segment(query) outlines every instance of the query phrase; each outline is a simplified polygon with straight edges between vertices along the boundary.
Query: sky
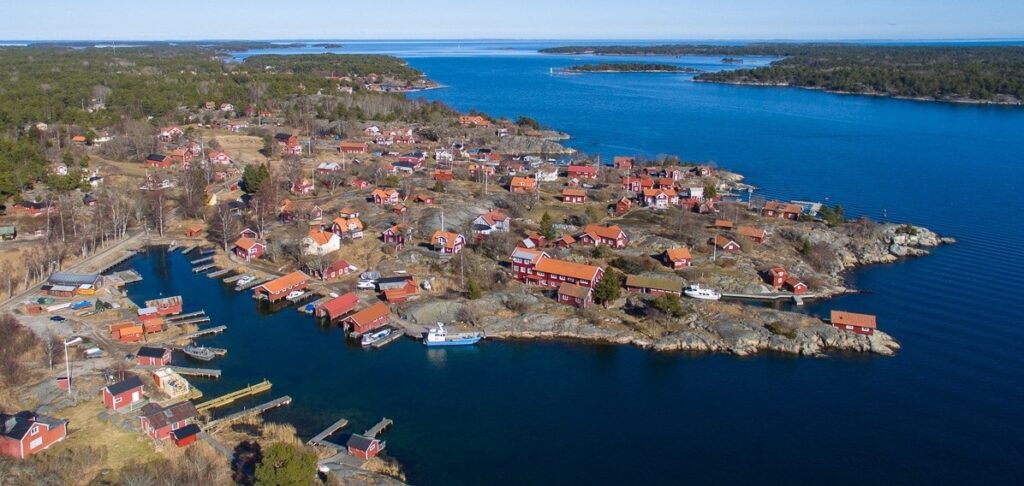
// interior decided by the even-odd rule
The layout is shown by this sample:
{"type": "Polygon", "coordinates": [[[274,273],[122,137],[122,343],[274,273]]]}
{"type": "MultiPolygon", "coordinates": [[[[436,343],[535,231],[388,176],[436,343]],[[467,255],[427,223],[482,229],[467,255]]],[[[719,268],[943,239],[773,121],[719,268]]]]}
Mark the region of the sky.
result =
{"type": "Polygon", "coordinates": [[[544,39],[731,40],[788,39],[792,40],[945,39],[1024,39],[1024,0],[586,0],[390,0],[380,1],[320,0],[269,1],[259,0],[174,0],[162,2],[131,0],[48,0],[44,1],[10,1],[0,19],[0,38],[7,40],[195,40],[228,39],[265,40],[302,39],[544,39]]]}

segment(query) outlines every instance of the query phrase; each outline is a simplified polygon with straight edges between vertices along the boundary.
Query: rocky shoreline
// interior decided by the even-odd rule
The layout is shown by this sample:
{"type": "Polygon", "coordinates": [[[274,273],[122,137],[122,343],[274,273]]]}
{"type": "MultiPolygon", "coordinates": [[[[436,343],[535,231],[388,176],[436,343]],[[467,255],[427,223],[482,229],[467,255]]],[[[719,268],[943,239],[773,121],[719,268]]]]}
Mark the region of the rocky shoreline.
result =
{"type": "Polygon", "coordinates": [[[949,103],[975,105],[1016,106],[1024,106],[1024,101],[1003,101],[981,100],[965,98],[945,98],[901,96],[883,93],[832,90],[819,87],[798,85],[782,82],[726,81],[711,80],[694,78],[694,82],[740,86],[773,87],[790,87],[841,95],[856,95],[914,101],[949,103]]]}

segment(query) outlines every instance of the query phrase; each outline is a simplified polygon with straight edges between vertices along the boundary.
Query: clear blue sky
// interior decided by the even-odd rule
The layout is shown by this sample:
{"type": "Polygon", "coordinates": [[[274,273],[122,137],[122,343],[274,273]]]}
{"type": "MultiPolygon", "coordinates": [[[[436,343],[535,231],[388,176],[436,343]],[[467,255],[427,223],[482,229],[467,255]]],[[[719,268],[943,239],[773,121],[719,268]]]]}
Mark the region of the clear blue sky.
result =
{"type": "Polygon", "coordinates": [[[1024,0],[588,0],[395,0],[373,1],[331,0],[268,1],[256,0],[173,0],[156,2],[149,0],[9,0],[0,19],[0,38],[8,40],[50,40],[285,39],[470,39],[477,38],[558,39],[932,39],[1024,38],[1024,0]]]}

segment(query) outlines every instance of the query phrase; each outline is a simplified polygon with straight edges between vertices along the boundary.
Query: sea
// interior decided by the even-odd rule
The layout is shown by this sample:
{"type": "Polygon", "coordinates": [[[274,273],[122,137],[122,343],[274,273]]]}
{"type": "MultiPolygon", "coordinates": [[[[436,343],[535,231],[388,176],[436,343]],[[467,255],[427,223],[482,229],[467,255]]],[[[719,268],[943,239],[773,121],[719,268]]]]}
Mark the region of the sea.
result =
{"type": "MultiPolygon", "coordinates": [[[[1024,298],[1024,227],[1015,220],[1024,208],[1024,108],[911,101],[806,90],[696,83],[689,74],[552,74],[552,70],[594,61],[634,61],[638,58],[542,55],[537,48],[579,42],[481,41],[413,42],[348,42],[331,52],[397,54],[445,87],[408,96],[442,101],[459,110],[475,109],[503,117],[528,116],[573,136],[568,145],[590,154],[656,156],[669,153],[742,173],[762,197],[841,204],[849,215],[921,225],[959,240],[924,257],[861,269],[848,275],[850,284],[864,292],[810,305],[803,312],[822,315],[835,308],[878,315],[879,325],[903,346],[895,356],[845,355],[815,358],[766,354],[751,357],[653,352],[630,347],[561,342],[489,341],[462,349],[428,349],[409,339],[372,352],[346,344],[339,329],[322,328],[293,308],[261,313],[248,293],[238,293],[216,280],[192,274],[187,256],[155,249],[126,263],[145,278],[128,288],[131,299],[183,294],[187,311],[202,308],[228,332],[202,342],[230,350],[211,365],[224,370],[219,381],[195,380],[208,397],[268,378],[275,384],[269,396],[292,395],[293,404],[266,414],[268,420],[292,423],[307,438],[343,416],[352,424],[331,440],[341,442],[387,416],[396,422],[383,438],[413,484],[789,484],[793,483],[1018,484],[1024,475],[1024,298]]],[[[762,65],[772,59],[746,57],[742,66],[723,64],[718,57],[640,58],[712,71],[762,65]]],[[[325,52],[317,47],[248,51],[235,56],[325,52]]],[[[237,406],[251,406],[267,397],[258,397],[237,406]]]]}

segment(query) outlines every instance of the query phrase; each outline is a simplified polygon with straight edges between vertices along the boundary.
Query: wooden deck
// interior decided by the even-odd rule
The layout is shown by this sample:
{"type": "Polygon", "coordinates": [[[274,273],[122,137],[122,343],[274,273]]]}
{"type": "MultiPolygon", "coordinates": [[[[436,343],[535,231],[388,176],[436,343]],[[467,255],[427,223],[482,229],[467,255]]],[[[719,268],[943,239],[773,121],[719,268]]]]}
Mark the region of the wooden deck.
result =
{"type": "Polygon", "coordinates": [[[206,264],[199,266],[195,267],[192,269],[193,273],[201,273],[216,267],[216,265],[212,263],[208,263],[210,264],[206,264]]]}
{"type": "Polygon", "coordinates": [[[259,414],[278,407],[290,404],[292,402],[292,398],[286,395],[254,407],[245,409],[218,419],[212,420],[206,424],[204,428],[208,430],[226,424],[234,422],[248,416],[259,414]]]}
{"type": "Polygon", "coordinates": [[[232,276],[224,278],[223,282],[228,284],[233,283],[243,278],[247,274],[237,274],[232,276]]]}
{"type": "Polygon", "coordinates": [[[207,274],[207,277],[211,279],[220,277],[229,273],[233,270],[230,269],[221,269],[214,272],[207,274]]]}
{"type": "Polygon", "coordinates": [[[379,422],[375,425],[362,434],[367,437],[375,438],[385,430],[393,425],[393,420],[389,419],[385,417],[379,422]]]}
{"type": "Polygon", "coordinates": [[[737,293],[721,292],[722,298],[731,299],[756,300],[769,301],[788,300],[792,300],[798,305],[803,305],[803,300],[816,298],[816,295],[812,293],[806,293],[799,295],[794,294],[790,292],[762,293],[737,293]]]}
{"type": "Polygon", "coordinates": [[[211,255],[209,256],[204,256],[197,259],[193,260],[190,262],[193,266],[204,263],[213,261],[213,256],[211,255]]]}
{"type": "Polygon", "coordinates": [[[237,291],[243,291],[257,286],[275,279],[278,277],[273,276],[270,276],[255,280],[245,285],[241,286],[236,286],[235,289],[237,291]]]}
{"type": "Polygon", "coordinates": [[[268,379],[261,382],[204,402],[196,406],[197,410],[201,412],[229,405],[240,399],[268,391],[271,389],[272,385],[268,379]]]}
{"type": "Polygon", "coordinates": [[[309,445],[323,445],[329,447],[336,445],[325,441],[326,438],[333,434],[338,430],[347,426],[348,424],[348,419],[342,418],[337,421],[306,442],[309,445]]]}
{"type": "Polygon", "coordinates": [[[205,329],[204,329],[191,333],[173,338],[172,341],[189,340],[198,337],[209,335],[216,334],[226,331],[227,327],[226,325],[223,325],[205,329]]]}
{"type": "Polygon", "coordinates": [[[218,369],[212,369],[196,368],[173,366],[168,367],[180,375],[187,376],[195,376],[207,378],[220,378],[222,372],[218,369]]]}

